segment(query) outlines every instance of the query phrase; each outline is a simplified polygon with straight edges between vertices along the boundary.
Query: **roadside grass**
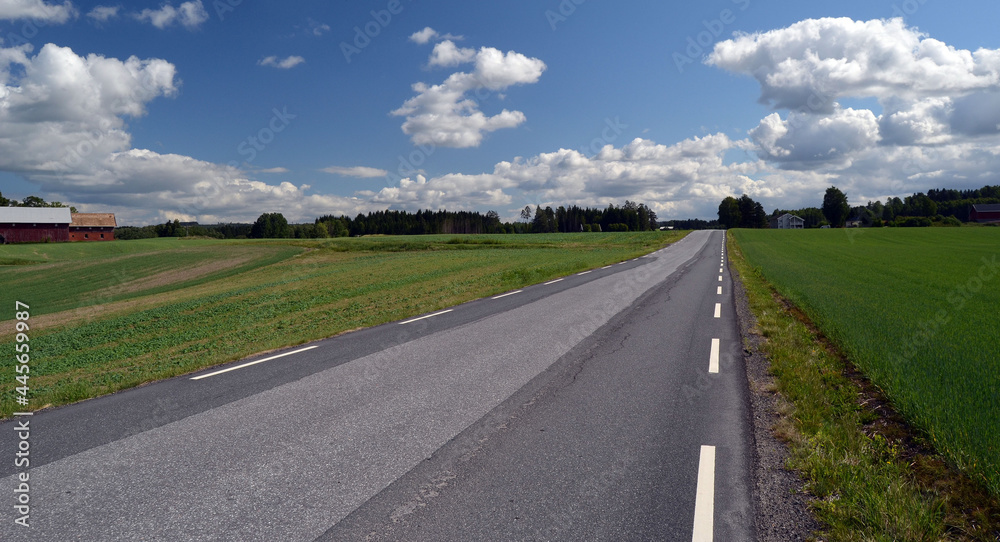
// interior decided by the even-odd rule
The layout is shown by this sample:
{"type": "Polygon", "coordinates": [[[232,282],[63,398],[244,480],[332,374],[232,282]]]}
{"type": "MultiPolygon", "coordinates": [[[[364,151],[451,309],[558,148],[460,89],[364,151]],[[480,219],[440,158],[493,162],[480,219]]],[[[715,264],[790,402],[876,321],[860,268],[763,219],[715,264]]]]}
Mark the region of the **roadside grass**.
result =
{"type": "MultiPolygon", "coordinates": [[[[837,342],[809,312],[802,312],[768,281],[773,276],[757,264],[760,260],[745,257],[749,237],[743,230],[729,232],[730,263],[744,285],[770,367],[780,397],[779,422],[774,431],[790,445],[789,467],[804,475],[808,491],[816,497],[811,504],[817,516],[827,527],[821,539],[835,541],[878,541],[997,540],[1000,535],[1000,506],[984,487],[950,467],[943,458],[931,450],[934,441],[909,429],[886,403],[883,393],[854,370],[847,352],[838,348],[837,342]]],[[[823,275],[810,279],[836,296],[838,283],[823,275]]],[[[797,258],[821,267],[825,262],[807,251],[798,253],[797,258]]]]}
{"type": "MultiPolygon", "coordinates": [[[[180,265],[174,265],[176,240],[122,248],[128,257],[96,248],[94,253],[69,251],[53,256],[45,245],[46,258],[22,249],[16,258],[34,257],[47,279],[71,282],[76,270],[94,268],[129,276],[158,275],[164,268],[179,273],[217,258],[226,259],[240,251],[260,252],[256,264],[225,273],[140,291],[135,295],[80,309],[80,302],[58,302],[46,297],[45,286],[31,281],[33,265],[0,268],[0,272],[27,274],[21,287],[8,294],[31,306],[31,410],[70,403],[268,351],[413,316],[646,254],[682,238],[686,232],[478,236],[369,237],[357,239],[254,241],[192,241],[194,248],[177,249],[200,251],[180,265]],[[44,315],[46,302],[74,308],[44,315]]],[[[14,408],[14,375],[0,382],[0,416],[8,417],[14,408]]],[[[0,330],[0,343],[13,344],[13,297],[0,330]]],[[[85,300],[94,288],[80,286],[76,295],[85,300]]]]}

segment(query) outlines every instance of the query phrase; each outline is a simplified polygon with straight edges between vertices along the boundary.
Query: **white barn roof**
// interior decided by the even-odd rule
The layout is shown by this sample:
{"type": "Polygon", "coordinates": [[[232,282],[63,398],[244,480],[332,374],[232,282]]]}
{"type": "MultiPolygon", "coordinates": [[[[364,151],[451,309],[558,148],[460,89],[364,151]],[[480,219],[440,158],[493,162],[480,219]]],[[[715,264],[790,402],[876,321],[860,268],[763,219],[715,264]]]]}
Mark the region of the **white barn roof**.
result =
{"type": "Polygon", "coordinates": [[[70,208],[44,208],[22,207],[0,207],[0,223],[29,224],[70,224],[72,221],[70,208]]]}

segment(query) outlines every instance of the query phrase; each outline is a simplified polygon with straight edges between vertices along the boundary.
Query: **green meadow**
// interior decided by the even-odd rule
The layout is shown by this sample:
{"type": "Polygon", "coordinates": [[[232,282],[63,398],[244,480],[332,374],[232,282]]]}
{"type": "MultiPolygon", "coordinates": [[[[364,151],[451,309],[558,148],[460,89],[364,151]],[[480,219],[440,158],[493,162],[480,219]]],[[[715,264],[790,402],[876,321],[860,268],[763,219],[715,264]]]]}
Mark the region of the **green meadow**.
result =
{"type": "Polygon", "coordinates": [[[940,452],[996,494],[1000,494],[1000,228],[896,228],[853,230],[735,230],[731,232],[746,258],[781,294],[795,304],[889,397],[900,412],[929,438],[940,452]]]}
{"type": "MultiPolygon", "coordinates": [[[[12,357],[15,340],[15,301],[29,305],[30,409],[63,404],[112,392],[264,352],[412,316],[646,254],[684,237],[682,232],[578,234],[373,237],[351,239],[250,241],[167,238],[106,243],[31,244],[0,247],[0,307],[0,343],[9,344],[12,357]]],[[[0,381],[0,416],[7,417],[16,408],[14,371],[0,381]]]]}

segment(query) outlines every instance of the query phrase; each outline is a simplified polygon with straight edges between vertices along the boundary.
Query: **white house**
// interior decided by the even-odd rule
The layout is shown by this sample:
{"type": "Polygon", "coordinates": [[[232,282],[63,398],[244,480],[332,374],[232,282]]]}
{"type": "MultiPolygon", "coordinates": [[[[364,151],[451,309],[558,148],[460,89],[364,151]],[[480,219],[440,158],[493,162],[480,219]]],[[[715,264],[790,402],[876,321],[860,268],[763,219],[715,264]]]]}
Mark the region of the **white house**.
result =
{"type": "Polygon", "coordinates": [[[773,220],[772,227],[779,229],[804,229],[804,219],[800,217],[787,213],[786,213],[773,220]]]}

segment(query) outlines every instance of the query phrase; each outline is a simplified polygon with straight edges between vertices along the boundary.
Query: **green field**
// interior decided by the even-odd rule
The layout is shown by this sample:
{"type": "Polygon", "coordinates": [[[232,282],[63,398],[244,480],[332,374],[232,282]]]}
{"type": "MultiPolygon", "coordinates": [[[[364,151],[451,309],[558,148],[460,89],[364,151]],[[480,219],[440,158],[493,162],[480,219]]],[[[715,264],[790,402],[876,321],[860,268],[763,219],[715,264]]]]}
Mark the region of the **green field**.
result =
{"type": "MultiPolygon", "coordinates": [[[[64,404],[283,347],[404,318],[650,253],[684,236],[676,231],[637,233],[388,237],[291,241],[238,241],[163,239],[101,243],[38,244],[0,247],[0,280],[3,284],[0,343],[11,344],[10,357],[13,361],[15,300],[30,305],[30,408],[64,404]]],[[[15,411],[16,383],[12,369],[0,383],[0,417],[15,411]]]]}
{"type": "Polygon", "coordinates": [[[780,293],[798,306],[870,379],[888,395],[903,415],[926,434],[940,452],[996,494],[1000,494],[1000,310],[1000,230],[992,228],[933,229],[894,229],[781,231],[775,230],[737,230],[731,231],[746,257],[780,293]]]}

